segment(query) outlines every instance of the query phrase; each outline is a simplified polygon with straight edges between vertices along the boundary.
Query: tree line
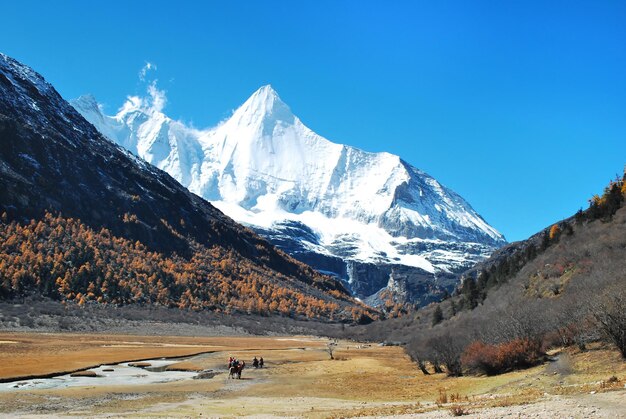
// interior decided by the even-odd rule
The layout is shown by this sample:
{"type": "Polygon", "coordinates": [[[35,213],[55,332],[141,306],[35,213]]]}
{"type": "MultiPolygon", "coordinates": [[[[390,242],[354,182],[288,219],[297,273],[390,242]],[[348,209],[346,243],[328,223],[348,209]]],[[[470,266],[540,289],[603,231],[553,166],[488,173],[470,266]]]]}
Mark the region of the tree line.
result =
{"type": "MultiPolygon", "coordinates": [[[[306,285],[292,278],[270,270],[241,256],[233,250],[217,246],[207,247],[191,241],[192,255],[188,259],[175,254],[166,255],[150,250],[140,242],[117,237],[105,228],[96,231],[78,220],[48,213],[41,219],[23,223],[9,220],[5,212],[0,221],[0,299],[15,299],[30,294],[38,294],[54,299],[83,305],[92,303],[123,305],[131,304],[152,305],[229,313],[234,312],[268,315],[275,314],[292,317],[328,320],[361,321],[377,314],[338,290],[325,290],[306,285]]],[[[319,281],[323,286],[324,278],[320,275],[313,282],[319,281]]]]}

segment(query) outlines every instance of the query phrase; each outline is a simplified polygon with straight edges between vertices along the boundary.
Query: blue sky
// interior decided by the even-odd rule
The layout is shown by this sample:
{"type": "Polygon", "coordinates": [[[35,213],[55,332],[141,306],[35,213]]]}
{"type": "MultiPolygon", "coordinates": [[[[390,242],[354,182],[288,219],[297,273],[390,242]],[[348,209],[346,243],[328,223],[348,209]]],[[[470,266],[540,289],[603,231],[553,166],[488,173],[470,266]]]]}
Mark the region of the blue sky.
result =
{"type": "Polygon", "coordinates": [[[465,197],[480,214],[511,241],[522,239],[587,205],[587,200],[625,167],[626,154],[626,1],[435,1],[196,2],[178,1],[87,2],[83,1],[36,1],[4,2],[0,30],[0,50],[39,71],[68,99],[90,92],[113,113],[129,94],[144,94],[137,72],[148,62],[156,64],[157,71],[149,73],[167,93],[166,114],[203,128],[222,120],[260,86],[270,82],[306,125],[331,140],[371,151],[390,151],[430,174],[465,197]]]}

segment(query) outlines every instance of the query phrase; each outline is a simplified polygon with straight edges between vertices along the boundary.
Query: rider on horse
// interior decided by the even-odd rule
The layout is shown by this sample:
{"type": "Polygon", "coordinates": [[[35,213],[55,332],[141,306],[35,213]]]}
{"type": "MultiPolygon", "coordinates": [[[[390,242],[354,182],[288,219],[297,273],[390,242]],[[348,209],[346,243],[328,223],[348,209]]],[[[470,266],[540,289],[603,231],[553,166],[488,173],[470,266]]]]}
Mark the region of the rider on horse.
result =
{"type": "Polygon", "coordinates": [[[229,378],[235,378],[235,374],[240,380],[242,371],[245,367],[245,361],[241,361],[240,363],[237,359],[233,359],[233,360],[229,366],[229,378]]]}
{"type": "Polygon", "coordinates": [[[231,356],[229,359],[228,366],[228,368],[234,367],[238,367],[238,366],[240,362],[236,358],[231,356]]]}

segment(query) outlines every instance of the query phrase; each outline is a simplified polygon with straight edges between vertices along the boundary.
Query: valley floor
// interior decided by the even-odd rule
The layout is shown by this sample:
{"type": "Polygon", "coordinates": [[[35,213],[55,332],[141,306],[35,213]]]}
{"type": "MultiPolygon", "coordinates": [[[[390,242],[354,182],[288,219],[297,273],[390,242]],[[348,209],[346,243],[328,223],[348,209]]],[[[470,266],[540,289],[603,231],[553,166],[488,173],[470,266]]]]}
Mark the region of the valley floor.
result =
{"type": "Polygon", "coordinates": [[[397,417],[451,417],[453,407],[472,417],[602,417],[613,418],[626,417],[626,365],[614,350],[597,348],[582,353],[568,348],[554,354],[554,361],[535,368],[494,377],[472,377],[446,378],[443,374],[423,375],[399,347],[339,341],[331,361],[327,350],[327,338],[304,336],[265,337],[173,337],[90,334],[10,333],[0,333],[0,412],[0,416],[46,417],[313,417],[390,416],[397,417]],[[211,379],[184,379],[180,381],[134,384],[131,377],[125,384],[108,385],[105,377],[90,378],[94,383],[78,387],[39,389],[15,388],[14,378],[24,382],[32,377],[96,367],[100,364],[175,356],[189,356],[167,367],[168,370],[212,370],[217,374],[211,379]],[[225,366],[229,355],[234,355],[248,363],[241,380],[229,379],[225,366]],[[251,359],[262,355],[267,363],[264,369],[251,368],[251,359]]]}

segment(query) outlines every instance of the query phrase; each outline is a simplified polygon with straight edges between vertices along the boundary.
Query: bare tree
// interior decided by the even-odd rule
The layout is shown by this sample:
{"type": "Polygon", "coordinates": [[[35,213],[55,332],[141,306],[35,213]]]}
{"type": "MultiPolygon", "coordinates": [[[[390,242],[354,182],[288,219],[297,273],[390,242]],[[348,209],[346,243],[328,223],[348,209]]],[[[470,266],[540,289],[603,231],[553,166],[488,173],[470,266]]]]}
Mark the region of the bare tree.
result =
{"type": "Polygon", "coordinates": [[[575,299],[575,304],[571,298],[564,298],[557,302],[556,301],[545,309],[545,317],[549,319],[548,324],[549,328],[553,331],[553,335],[557,337],[556,343],[562,346],[567,346],[576,344],[581,351],[585,351],[586,343],[593,340],[593,329],[596,329],[590,323],[590,311],[589,301],[584,301],[584,296],[580,295],[575,299]]]}
{"type": "Polygon", "coordinates": [[[510,341],[516,339],[526,339],[539,342],[546,331],[545,313],[545,309],[542,305],[542,301],[528,299],[520,302],[512,302],[511,305],[499,310],[495,311],[494,317],[483,324],[478,333],[479,339],[486,342],[495,344],[510,341]]]}
{"type": "Polygon", "coordinates": [[[415,351],[416,350],[411,351],[409,347],[408,353],[410,357],[413,361],[417,363],[418,366],[425,376],[426,375],[430,375],[430,372],[427,370],[426,365],[427,356],[425,355],[424,354],[423,350],[415,351]]]}
{"type": "MultiPolygon", "coordinates": [[[[458,376],[462,375],[461,355],[467,344],[467,339],[459,335],[453,336],[447,333],[433,337],[427,342],[435,355],[435,359],[439,360],[445,367],[448,376],[458,376]]],[[[434,366],[437,362],[433,362],[434,366]]]]}
{"type": "Polygon", "coordinates": [[[417,359],[417,362],[418,366],[424,375],[430,375],[430,372],[427,370],[426,365],[424,360],[420,358],[421,359],[417,359]]]}
{"type": "Polygon", "coordinates": [[[327,343],[326,351],[329,355],[330,359],[333,360],[334,358],[334,352],[337,346],[337,342],[335,341],[331,341],[327,343]]]}
{"type": "Polygon", "coordinates": [[[435,355],[432,360],[431,362],[433,366],[434,372],[437,374],[445,372],[443,370],[443,368],[440,359],[435,355]]]}
{"type": "Polygon", "coordinates": [[[623,287],[614,287],[608,290],[599,301],[591,310],[594,318],[599,328],[608,339],[615,344],[621,353],[622,357],[626,359],[626,291],[623,287]]]}

